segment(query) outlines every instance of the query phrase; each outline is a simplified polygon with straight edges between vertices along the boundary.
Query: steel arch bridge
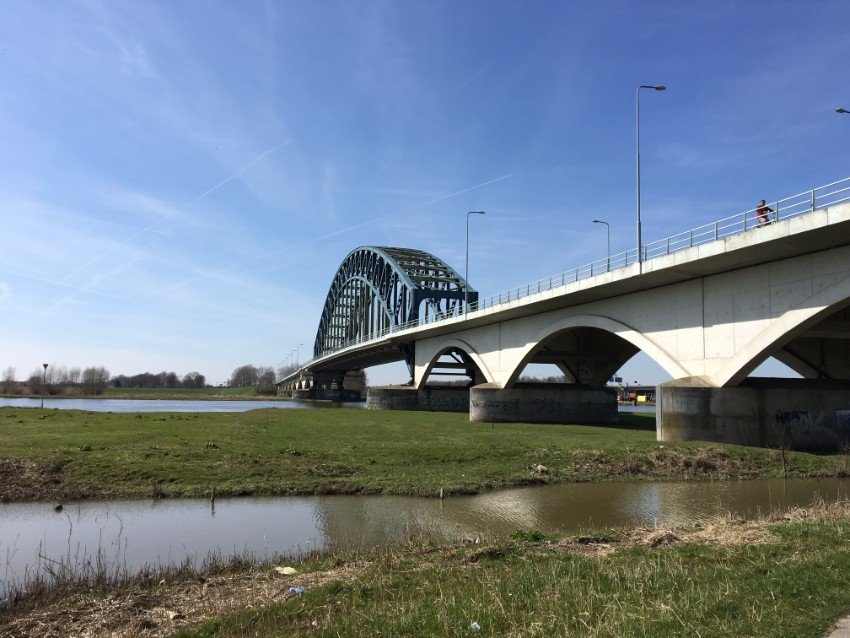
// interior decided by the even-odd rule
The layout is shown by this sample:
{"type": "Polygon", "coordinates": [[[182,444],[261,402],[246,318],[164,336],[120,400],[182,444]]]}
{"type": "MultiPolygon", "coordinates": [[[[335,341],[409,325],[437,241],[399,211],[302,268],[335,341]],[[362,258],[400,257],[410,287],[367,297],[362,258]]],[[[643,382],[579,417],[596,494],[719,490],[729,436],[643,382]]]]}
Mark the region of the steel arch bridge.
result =
{"type": "Polygon", "coordinates": [[[415,322],[450,316],[463,312],[466,296],[470,305],[477,301],[478,293],[453,269],[442,260],[427,252],[405,248],[362,246],[348,254],[334,276],[323,309],[314,345],[314,354],[317,358],[334,351],[355,340],[366,340],[380,336],[395,327],[415,322]]]}

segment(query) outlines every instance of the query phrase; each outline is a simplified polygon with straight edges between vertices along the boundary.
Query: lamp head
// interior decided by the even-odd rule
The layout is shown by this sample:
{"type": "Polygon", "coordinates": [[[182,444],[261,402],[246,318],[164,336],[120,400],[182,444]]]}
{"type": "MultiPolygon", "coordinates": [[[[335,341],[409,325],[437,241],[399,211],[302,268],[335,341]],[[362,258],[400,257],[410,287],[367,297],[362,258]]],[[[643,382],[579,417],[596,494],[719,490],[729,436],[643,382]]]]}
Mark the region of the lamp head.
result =
{"type": "Polygon", "coordinates": [[[487,212],[483,211],[469,211],[468,214],[484,215],[487,212]]]}
{"type": "Polygon", "coordinates": [[[662,91],[666,90],[666,86],[664,85],[657,85],[653,87],[653,88],[658,91],[662,91]]]}
{"type": "Polygon", "coordinates": [[[847,110],[843,108],[840,107],[836,109],[837,114],[838,113],[850,113],[850,111],[847,110]]]}

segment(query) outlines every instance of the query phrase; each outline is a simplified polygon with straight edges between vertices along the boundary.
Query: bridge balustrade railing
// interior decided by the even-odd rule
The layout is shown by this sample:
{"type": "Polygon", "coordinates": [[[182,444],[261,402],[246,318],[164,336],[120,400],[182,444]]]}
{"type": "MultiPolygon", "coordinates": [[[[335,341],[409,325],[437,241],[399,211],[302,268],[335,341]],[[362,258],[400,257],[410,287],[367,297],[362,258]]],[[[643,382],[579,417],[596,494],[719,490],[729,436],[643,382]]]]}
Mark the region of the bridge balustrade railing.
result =
{"type": "MultiPolygon", "coordinates": [[[[513,303],[525,297],[561,288],[569,284],[629,266],[637,262],[637,249],[631,249],[519,287],[504,291],[470,304],[465,314],[461,309],[449,314],[430,317],[426,316],[414,321],[389,327],[367,338],[359,338],[324,352],[322,357],[383,339],[389,334],[421,326],[434,324],[480,310],[513,303]]],[[[752,231],[767,224],[758,220],[756,207],[689,230],[684,231],[643,245],[641,257],[643,261],[665,256],[696,246],[752,231]]],[[[766,203],[772,210],[770,224],[811,213],[830,206],[850,201],[850,178],[846,178],[795,195],[766,203]]],[[[316,358],[303,365],[308,367],[316,358]]]]}

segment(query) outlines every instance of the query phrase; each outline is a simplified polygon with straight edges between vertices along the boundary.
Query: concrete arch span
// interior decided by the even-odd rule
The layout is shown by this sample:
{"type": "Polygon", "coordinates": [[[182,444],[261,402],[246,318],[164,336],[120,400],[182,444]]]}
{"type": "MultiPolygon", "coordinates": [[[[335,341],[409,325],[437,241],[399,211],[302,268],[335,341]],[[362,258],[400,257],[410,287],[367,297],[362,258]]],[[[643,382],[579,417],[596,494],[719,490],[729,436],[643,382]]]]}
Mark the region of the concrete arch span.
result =
{"type": "Polygon", "coordinates": [[[502,386],[506,388],[513,387],[528,363],[552,363],[558,366],[571,381],[594,387],[602,387],[610,376],[639,351],[643,351],[663,368],[674,378],[687,376],[686,372],[671,355],[647,336],[623,323],[609,317],[600,315],[575,315],[554,321],[541,330],[521,349],[518,361],[510,370],[502,386]]]}
{"type": "MultiPolygon", "coordinates": [[[[465,341],[458,339],[448,339],[439,343],[434,351],[427,354],[428,364],[423,368],[417,368],[413,386],[417,388],[424,385],[442,356],[452,352],[461,352],[476,369],[477,375],[471,378],[476,382],[493,382],[494,378],[484,360],[474,347],[465,341]]],[[[417,351],[417,358],[421,354],[417,351]]]]}
{"type": "Polygon", "coordinates": [[[822,289],[783,313],[773,321],[732,358],[717,373],[706,378],[709,385],[720,387],[737,386],[759,365],[770,356],[775,357],[805,377],[850,380],[850,304],[850,277],[846,277],[822,289]],[[836,345],[824,346],[823,340],[834,341],[836,345]]]}

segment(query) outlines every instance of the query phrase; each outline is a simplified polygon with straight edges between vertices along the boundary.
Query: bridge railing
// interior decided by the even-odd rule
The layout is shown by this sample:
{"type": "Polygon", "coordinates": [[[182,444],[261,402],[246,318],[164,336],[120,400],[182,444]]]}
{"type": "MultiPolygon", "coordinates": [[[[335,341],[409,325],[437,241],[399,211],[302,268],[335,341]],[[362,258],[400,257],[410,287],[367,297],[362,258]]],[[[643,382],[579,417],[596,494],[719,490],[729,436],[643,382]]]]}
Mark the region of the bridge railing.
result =
{"type": "MultiPolygon", "coordinates": [[[[756,214],[759,208],[753,208],[671,236],[645,244],[642,248],[642,261],[663,257],[695,246],[716,241],[755,230],[765,224],[760,224],[756,214]]],[[[626,267],[637,262],[637,249],[634,248],[519,287],[496,294],[469,305],[467,312],[472,312],[501,305],[598,275],[626,267]]],[[[770,224],[804,215],[850,200],[850,177],[794,195],[767,203],[772,210],[770,224]]],[[[358,347],[369,342],[380,341],[389,334],[424,325],[429,325],[464,315],[462,311],[447,316],[425,317],[409,322],[389,327],[367,339],[358,338],[326,352],[322,356],[358,347]]],[[[303,365],[308,366],[314,359],[303,365]]]]}
{"type": "MultiPolygon", "coordinates": [[[[699,245],[716,241],[753,230],[760,225],[756,216],[756,207],[668,237],[642,245],[642,261],[669,255],[699,245]]],[[[572,283],[634,264],[637,260],[637,249],[635,248],[510,290],[504,291],[481,300],[476,304],[470,304],[469,312],[489,308],[572,283]]],[[[850,177],[782,199],[766,203],[772,210],[770,223],[782,221],[850,200],[850,177]]]]}

